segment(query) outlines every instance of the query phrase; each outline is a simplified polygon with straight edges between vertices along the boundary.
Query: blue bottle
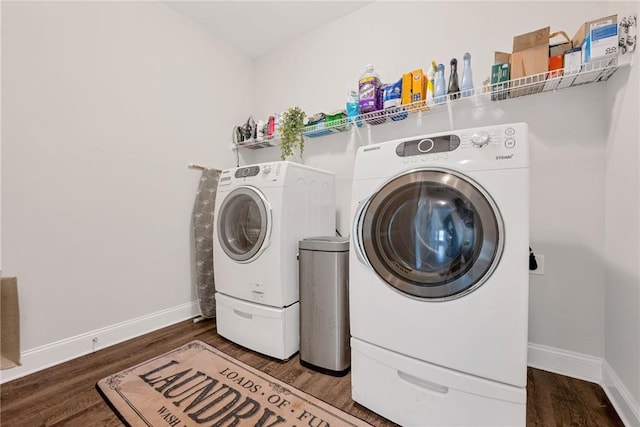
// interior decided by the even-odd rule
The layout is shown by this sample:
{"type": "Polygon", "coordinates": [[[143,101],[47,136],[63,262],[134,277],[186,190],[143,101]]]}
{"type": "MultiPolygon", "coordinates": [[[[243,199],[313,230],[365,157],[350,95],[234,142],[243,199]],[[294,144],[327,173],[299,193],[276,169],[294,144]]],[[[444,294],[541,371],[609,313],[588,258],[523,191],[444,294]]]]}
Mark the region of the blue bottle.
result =
{"type": "Polygon", "coordinates": [[[435,103],[438,104],[445,102],[446,98],[446,86],[444,74],[444,64],[438,64],[438,70],[436,78],[435,93],[435,103]]]}
{"type": "Polygon", "coordinates": [[[472,72],[470,63],[471,57],[469,53],[465,53],[463,57],[463,69],[461,85],[461,91],[463,97],[472,95],[474,87],[473,84],[472,72]]]}
{"type": "Polygon", "coordinates": [[[359,104],[358,93],[350,87],[347,87],[346,108],[347,116],[347,120],[350,125],[356,124],[358,127],[362,127],[362,121],[359,116],[359,104]]]}

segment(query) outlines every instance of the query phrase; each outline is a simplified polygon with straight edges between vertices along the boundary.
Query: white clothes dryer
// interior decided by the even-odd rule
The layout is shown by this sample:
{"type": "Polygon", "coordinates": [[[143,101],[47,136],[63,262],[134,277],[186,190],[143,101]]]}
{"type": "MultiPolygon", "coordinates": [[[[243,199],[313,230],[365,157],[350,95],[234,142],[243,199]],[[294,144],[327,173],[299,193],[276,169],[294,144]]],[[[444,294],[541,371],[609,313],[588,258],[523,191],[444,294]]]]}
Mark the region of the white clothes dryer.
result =
{"type": "Polygon", "coordinates": [[[361,147],[356,156],[352,194],[353,226],[350,253],[350,306],[352,362],[352,395],[354,400],[403,426],[456,425],[525,425],[528,307],[529,187],[528,126],[518,123],[440,133],[361,147]]]}
{"type": "Polygon", "coordinates": [[[228,169],[222,172],[218,184],[215,212],[217,216],[214,232],[214,274],[216,290],[216,316],[218,333],[234,342],[261,353],[285,360],[299,350],[299,296],[297,258],[298,242],[304,238],[319,235],[331,235],[335,233],[335,178],[334,173],[291,162],[272,162],[228,169]]]}

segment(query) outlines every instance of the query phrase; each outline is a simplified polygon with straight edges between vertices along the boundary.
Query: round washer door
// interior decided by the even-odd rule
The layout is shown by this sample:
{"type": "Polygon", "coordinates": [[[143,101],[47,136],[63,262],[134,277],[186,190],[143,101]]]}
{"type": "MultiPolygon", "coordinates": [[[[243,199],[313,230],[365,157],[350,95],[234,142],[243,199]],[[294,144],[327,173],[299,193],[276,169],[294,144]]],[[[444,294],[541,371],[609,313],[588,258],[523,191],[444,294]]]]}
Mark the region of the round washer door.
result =
{"type": "Polygon", "coordinates": [[[271,230],[271,208],[265,197],[258,189],[248,186],[236,188],[227,195],[220,206],[217,223],[218,240],[224,252],[233,260],[243,263],[250,262],[262,253],[267,246],[271,230]]]}
{"type": "Polygon", "coordinates": [[[445,300],[458,298],[480,287],[492,273],[500,258],[503,246],[503,223],[497,207],[486,191],[471,179],[453,171],[442,169],[413,170],[389,181],[361,207],[357,225],[358,247],[374,270],[384,281],[397,290],[412,297],[424,299],[445,300]]]}

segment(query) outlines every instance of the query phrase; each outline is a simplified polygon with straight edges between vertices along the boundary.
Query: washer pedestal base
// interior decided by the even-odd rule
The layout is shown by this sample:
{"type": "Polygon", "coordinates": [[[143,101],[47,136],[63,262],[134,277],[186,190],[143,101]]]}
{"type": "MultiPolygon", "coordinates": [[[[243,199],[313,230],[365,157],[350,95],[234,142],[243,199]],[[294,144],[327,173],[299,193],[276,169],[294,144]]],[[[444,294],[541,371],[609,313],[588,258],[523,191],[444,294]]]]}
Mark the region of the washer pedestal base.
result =
{"type": "Polygon", "coordinates": [[[473,376],[414,359],[367,343],[351,337],[352,357],[352,398],[357,402],[392,421],[404,426],[526,426],[526,388],[521,388],[473,376]]]}
{"type": "Polygon", "coordinates": [[[216,321],[218,334],[238,344],[255,351],[284,361],[299,351],[299,303],[297,302],[287,307],[277,308],[259,304],[231,297],[220,293],[216,293],[216,321]]]}

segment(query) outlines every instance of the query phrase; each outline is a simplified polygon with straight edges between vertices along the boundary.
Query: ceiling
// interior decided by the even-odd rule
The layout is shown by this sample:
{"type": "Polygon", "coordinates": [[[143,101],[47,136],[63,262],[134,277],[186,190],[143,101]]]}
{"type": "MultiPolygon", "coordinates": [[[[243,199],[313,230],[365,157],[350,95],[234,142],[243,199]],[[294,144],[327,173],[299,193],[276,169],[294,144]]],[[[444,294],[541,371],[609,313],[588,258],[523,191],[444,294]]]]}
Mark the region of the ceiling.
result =
{"type": "Polygon", "coordinates": [[[371,1],[213,1],[165,1],[166,4],[177,11],[235,47],[252,58],[258,58],[286,44],[291,40],[371,3],[371,1]]]}

